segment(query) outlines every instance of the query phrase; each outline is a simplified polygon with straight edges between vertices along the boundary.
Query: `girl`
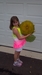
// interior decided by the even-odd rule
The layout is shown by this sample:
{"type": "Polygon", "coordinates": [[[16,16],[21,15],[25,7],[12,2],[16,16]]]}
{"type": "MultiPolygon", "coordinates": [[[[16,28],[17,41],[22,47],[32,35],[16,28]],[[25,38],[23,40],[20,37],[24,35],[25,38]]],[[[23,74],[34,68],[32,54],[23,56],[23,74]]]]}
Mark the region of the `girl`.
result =
{"type": "Polygon", "coordinates": [[[23,46],[26,42],[25,38],[31,35],[32,34],[29,34],[25,36],[22,35],[19,27],[20,23],[18,17],[16,16],[12,16],[10,20],[10,30],[12,30],[13,34],[13,35],[14,40],[13,47],[15,50],[14,58],[14,62],[13,65],[16,66],[20,67],[21,66],[23,62],[19,59],[20,53],[23,47],[23,46]]]}

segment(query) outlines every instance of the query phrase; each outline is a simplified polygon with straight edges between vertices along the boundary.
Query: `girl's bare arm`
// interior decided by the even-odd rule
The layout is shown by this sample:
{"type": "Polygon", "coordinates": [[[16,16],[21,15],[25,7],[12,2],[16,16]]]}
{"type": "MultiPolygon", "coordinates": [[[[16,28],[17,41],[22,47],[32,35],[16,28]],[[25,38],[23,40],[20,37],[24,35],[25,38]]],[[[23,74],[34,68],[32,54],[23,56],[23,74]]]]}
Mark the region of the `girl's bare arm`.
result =
{"type": "Polygon", "coordinates": [[[27,37],[31,35],[32,34],[30,34],[23,36],[25,35],[21,36],[17,28],[14,28],[13,30],[13,34],[15,34],[19,40],[25,39],[27,37]]]}

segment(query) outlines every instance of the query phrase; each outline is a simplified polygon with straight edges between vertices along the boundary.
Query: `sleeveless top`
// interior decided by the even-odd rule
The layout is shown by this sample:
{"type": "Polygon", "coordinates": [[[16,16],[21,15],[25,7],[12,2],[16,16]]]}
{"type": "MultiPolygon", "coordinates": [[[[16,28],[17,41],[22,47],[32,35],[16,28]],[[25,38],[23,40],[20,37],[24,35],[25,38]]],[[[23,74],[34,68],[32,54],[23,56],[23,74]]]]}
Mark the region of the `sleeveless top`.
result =
{"type": "MultiPolygon", "coordinates": [[[[26,39],[19,40],[15,34],[13,34],[14,43],[13,44],[13,48],[20,48],[26,43],[26,39]]],[[[21,33],[21,31],[19,27],[17,27],[18,30],[21,36],[23,36],[21,33]]],[[[15,28],[14,26],[13,29],[15,28]]]]}

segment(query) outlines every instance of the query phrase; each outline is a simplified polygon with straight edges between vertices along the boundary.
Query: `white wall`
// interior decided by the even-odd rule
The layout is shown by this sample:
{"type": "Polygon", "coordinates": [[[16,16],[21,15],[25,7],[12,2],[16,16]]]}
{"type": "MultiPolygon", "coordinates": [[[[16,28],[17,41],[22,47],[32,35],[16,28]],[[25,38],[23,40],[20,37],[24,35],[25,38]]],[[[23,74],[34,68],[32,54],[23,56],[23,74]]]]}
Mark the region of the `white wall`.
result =
{"type": "Polygon", "coordinates": [[[9,25],[11,16],[15,15],[18,16],[18,17],[20,21],[21,22],[27,19],[27,20],[31,20],[35,25],[35,31],[37,31],[33,34],[36,36],[36,40],[33,42],[32,43],[28,42],[26,44],[24,47],[24,49],[30,49],[30,50],[42,52],[42,0],[0,0],[0,44],[3,45],[12,46],[13,40],[12,35],[12,31],[9,30],[9,25]]]}

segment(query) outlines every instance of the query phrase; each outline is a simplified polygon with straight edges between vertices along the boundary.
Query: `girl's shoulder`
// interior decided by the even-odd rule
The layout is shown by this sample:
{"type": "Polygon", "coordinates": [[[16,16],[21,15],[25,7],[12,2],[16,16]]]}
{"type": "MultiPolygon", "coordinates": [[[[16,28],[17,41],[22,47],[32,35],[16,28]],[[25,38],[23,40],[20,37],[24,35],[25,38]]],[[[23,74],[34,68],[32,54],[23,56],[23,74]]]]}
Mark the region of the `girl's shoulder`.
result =
{"type": "Polygon", "coordinates": [[[17,27],[13,27],[12,29],[16,28],[17,27]]]}
{"type": "Polygon", "coordinates": [[[18,28],[14,27],[11,29],[14,30],[18,28]]]}
{"type": "Polygon", "coordinates": [[[17,27],[13,27],[12,29],[18,29],[19,30],[21,28],[17,27]]]}
{"type": "Polygon", "coordinates": [[[19,27],[13,27],[13,30],[12,30],[14,33],[19,32],[21,35],[21,31],[19,27]]]}
{"type": "Polygon", "coordinates": [[[16,30],[20,31],[20,28],[18,27],[13,27],[12,30],[14,31],[18,31],[16,30]]]}

